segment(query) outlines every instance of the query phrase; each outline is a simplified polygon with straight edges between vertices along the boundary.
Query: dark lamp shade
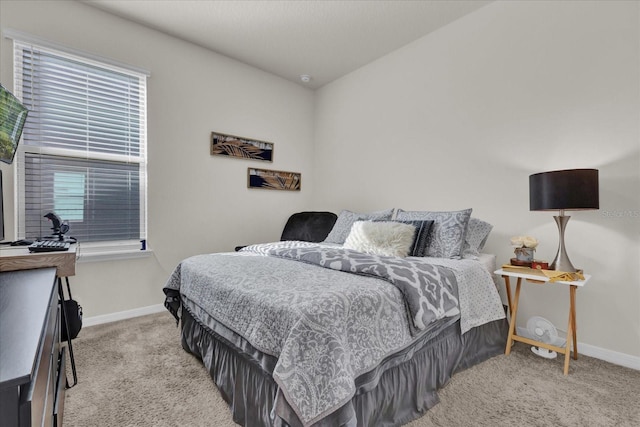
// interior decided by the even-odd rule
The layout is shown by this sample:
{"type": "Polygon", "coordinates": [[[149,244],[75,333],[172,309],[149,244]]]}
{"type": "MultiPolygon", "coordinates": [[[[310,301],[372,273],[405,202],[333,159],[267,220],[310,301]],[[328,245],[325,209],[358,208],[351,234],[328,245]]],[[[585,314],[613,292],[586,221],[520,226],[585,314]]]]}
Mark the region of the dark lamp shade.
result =
{"type": "Polygon", "coordinates": [[[571,169],[538,173],[529,176],[530,211],[548,210],[580,210],[599,209],[599,192],[598,169],[571,169]]]}

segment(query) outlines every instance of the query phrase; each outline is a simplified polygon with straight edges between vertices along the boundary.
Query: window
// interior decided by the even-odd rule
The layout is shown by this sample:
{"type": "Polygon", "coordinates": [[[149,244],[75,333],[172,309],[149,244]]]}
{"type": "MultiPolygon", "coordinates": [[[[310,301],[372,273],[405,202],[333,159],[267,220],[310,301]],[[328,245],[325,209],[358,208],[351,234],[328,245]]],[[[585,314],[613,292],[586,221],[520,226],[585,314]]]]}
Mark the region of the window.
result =
{"type": "Polygon", "coordinates": [[[19,213],[18,234],[27,238],[47,237],[51,225],[42,215],[52,211],[70,224],[69,234],[82,242],[100,242],[104,245],[133,242],[139,247],[138,241],[146,238],[146,74],[59,50],[14,40],[15,90],[29,111],[18,156],[19,213]]]}

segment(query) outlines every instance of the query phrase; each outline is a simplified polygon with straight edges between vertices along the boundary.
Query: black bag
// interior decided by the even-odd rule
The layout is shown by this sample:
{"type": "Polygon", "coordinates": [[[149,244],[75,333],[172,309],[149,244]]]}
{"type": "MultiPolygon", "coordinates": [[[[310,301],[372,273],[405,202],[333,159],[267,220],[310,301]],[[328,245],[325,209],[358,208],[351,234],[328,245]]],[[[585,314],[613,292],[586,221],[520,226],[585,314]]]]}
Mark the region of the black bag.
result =
{"type": "Polygon", "coordinates": [[[68,348],[68,352],[72,369],[74,381],[73,385],[68,384],[70,383],[66,379],[66,388],[74,387],[78,383],[77,374],[73,349],[72,340],[76,338],[82,327],[82,319],[83,315],[82,308],[72,296],[68,277],[65,277],[66,285],[69,297],[65,300],[64,291],[62,284],[62,279],[58,276],[57,283],[58,281],[59,302],[61,310],[61,331],[60,336],[61,340],[67,342],[68,348]]]}
{"type": "Polygon", "coordinates": [[[73,300],[68,279],[67,280],[67,289],[70,299],[62,301],[62,322],[61,341],[68,341],[68,339],[75,339],[82,328],[82,317],[83,315],[82,308],[77,301],[73,300]],[[69,334],[67,336],[67,325],[69,334]],[[66,319],[65,312],[68,317],[66,319]],[[64,322],[68,322],[68,324],[64,322]]]}

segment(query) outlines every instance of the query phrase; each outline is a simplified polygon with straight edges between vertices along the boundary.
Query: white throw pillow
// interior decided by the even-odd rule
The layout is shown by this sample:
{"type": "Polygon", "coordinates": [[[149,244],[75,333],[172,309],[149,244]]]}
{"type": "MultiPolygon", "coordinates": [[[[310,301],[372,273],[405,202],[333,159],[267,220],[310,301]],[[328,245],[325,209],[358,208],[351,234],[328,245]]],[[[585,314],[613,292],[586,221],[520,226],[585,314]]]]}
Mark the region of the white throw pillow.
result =
{"type": "Polygon", "coordinates": [[[391,222],[355,221],[349,234],[344,243],[344,248],[350,249],[369,254],[387,256],[404,257],[408,256],[413,243],[415,232],[415,226],[398,222],[391,222]]]}

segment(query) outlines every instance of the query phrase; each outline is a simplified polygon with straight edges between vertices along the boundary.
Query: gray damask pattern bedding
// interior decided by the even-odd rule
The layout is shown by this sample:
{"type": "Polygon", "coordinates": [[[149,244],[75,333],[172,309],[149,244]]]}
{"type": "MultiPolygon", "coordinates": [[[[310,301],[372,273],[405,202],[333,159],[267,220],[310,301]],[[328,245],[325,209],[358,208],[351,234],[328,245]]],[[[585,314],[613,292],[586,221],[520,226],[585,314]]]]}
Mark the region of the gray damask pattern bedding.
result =
{"type": "Polygon", "coordinates": [[[367,276],[377,277],[385,280],[392,284],[401,291],[410,319],[409,325],[414,335],[425,329],[430,323],[441,318],[457,316],[460,312],[458,308],[457,287],[455,276],[448,268],[443,268],[425,263],[421,258],[403,258],[366,254],[343,248],[322,248],[318,246],[311,247],[281,248],[274,245],[273,249],[267,251],[268,255],[307,263],[335,270],[367,276]]]}
{"type": "MultiPolygon", "coordinates": [[[[308,425],[324,417],[351,399],[355,391],[354,378],[369,371],[387,356],[404,348],[414,340],[405,309],[406,304],[400,290],[377,278],[333,270],[340,264],[352,269],[354,262],[318,254],[318,250],[335,252],[335,246],[282,242],[277,244],[252,246],[239,253],[216,254],[196,256],[183,261],[170,278],[164,290],[177,290],[190,311],[205,324],[207,318],[213,318],[244,338],[260,351],[279,357],[273,375],[287,400],[304,424],[308,425]],[[293,257],[306,253],[330,261],[327,268],[280,258],[287,252],[293,257]],[[308,248],[303,251],[290,250],[297,247],[308,248]],[[263,256],[270,252],[279,256],[263,256]]],[[[457,312],[457,289],[451,288],[445,292],[435,291],[428,296],[434,300],[427,305],[443,308],[433,311],[434,320],[457,312]]],[[[367,270],[365,262],[355,262],[355,270],[367,270]]],[[[434,271],[449,272],[446,268],[437,267],[434,271]]],[[[387,266],[386,271],[394,271],[395,266],[387,266]]]]}
{"type": "MultiPolygon", "coordinates": [[[[489,268],[477,260],[467,259],[461,260],[442,258],[427,257],[419,258],[421,262],[448,267],[454,272],[458,285],[458,296],[460,307],[461,330],[463,334],[473,327],[485,324],[505,317],[502,305],[492,273],[495,269],[495,261],[489,268]]],[[[267,255],[274,247],[283,248],[304,248],[320,246],[335,249],[343,247],[337,244],[324,243],[314,243],[295,241],[284,241],[271,244],[260,244],[247,247],[245,252],[238,253],[248,255],[256,254],[267,255]]],[[[480,259],[484,259],[485,254],[480,259]]]]}

